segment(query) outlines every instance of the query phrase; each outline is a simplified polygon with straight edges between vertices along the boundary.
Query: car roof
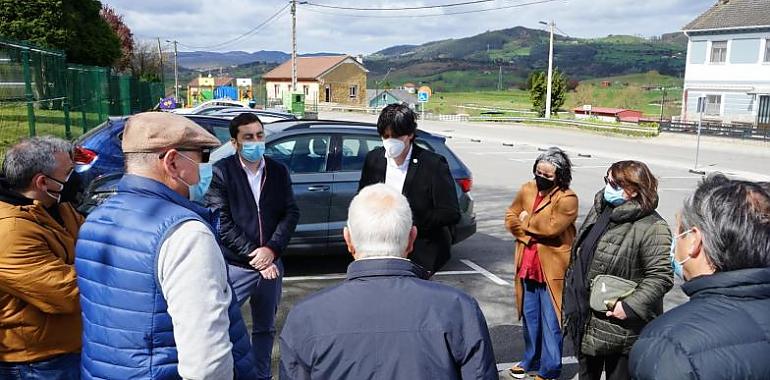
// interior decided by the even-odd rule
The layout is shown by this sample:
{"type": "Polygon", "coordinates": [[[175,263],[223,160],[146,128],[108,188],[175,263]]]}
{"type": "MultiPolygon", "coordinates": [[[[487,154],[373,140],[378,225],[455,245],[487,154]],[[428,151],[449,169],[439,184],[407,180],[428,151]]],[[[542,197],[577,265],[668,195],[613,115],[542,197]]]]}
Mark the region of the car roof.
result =
{"type": "MultiPolygon", "coordinates": [[[[292,131],[311,130],[323,129],[338,132],[344,132],[357,131],[377,134],[377,125],[373,123],[339,120],[282,120],[273,122],[265,125],[265,129],[269,130],[273,134],[292,131]]],[[[416,136],[423,138],[445,140],[444,136],[417,129],[416,136]]]]}

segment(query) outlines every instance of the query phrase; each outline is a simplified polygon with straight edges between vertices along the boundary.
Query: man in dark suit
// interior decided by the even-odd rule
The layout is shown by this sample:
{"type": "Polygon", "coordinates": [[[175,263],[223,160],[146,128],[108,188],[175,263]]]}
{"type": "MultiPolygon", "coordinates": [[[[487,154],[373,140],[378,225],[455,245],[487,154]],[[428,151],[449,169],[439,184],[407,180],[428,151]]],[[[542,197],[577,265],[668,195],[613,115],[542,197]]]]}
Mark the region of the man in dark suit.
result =
{"type": "Polygon", "coordinates": [[[207,206],[220,210],[220,244],[228,266],[229,278],[238,303],[242,305],[249,297],[253,323],[252,340],[258,379],[271,379],[271,355],[275,331],[275,317],[280,299],[282,286],[283,266],[279,256],[288,244],[299,219],[299,209],[294,200],[291,179],[287,168],[280,163],[263,156],[265,149],[265,135],[263,125],[255,114],[243,113],[232,119],[230,126],[231,141],[237,153],[214,164],[212,181],[205,199],[207,206]]]}
{"type": "Polygon", "coordinates": [[[400,104],[390,104],[382,110],[377,123],[378,132],[383,141],[383,146],[368,152],[359,183],[359,191],[365,187],[377,183],[386,183],[402,193],[408,199],[418,233],[413,252],[409,258],[424,269],[426,278],[431,276],[449,261],[452,238],[450,230],[461,218],[454,181],[446,159],[442,156],[417,146],[414,142],[417,125],[415,121],[415,113],[408,106],[400,104]]]}

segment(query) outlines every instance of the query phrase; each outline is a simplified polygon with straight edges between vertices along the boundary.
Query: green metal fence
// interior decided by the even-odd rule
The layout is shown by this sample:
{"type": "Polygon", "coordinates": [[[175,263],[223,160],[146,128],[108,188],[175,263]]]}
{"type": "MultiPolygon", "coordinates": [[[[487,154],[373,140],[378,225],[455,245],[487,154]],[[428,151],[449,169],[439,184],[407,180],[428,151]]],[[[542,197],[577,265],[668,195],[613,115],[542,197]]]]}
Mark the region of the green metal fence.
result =
{"type": "Polygon", "coordinates": [[[48,134],[71,139],[104,122],[111,115],[127,115],[152,109],[164,95],[164,89],[161,83],[140,81],[128,75],[111,73],[109,68],[68,64],[64,52],[0,38],[0,153],[23,137],[48,134]]]}

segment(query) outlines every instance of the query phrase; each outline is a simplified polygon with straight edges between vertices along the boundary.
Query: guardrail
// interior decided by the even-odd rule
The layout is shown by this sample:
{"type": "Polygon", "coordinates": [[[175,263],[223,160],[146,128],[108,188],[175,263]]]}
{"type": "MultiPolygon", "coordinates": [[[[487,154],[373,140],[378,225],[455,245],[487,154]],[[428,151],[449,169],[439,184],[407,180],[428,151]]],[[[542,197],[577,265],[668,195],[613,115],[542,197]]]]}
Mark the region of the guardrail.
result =
{"type": "MultiPolygon", "coordinates": [[[[701,126],[701,134],[704,135],[760,141],[770,142],[770,126],[755,126],[747,124],[732,124],[709,122],[704,121],[701,126]]],[[[660,123],[660,130],[665,132],[689,134],[698,134],[698,123],[690,123],[664,121],[660,123]]]]}

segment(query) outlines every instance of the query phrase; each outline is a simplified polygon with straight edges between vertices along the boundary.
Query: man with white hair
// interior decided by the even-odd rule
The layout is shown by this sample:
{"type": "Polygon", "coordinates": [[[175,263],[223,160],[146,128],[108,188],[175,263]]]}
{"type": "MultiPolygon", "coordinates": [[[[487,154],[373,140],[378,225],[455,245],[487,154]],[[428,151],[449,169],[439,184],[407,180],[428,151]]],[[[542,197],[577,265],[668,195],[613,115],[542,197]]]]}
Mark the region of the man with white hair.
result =
{"type": "Polygon", "coordinates": [[[351,203],[344,235],[348,248],[355,260],[348,268],[346,281],[309,297],[296,305],[289,314],[280,337],[282,379],[352,379],[375,378],[412,379],[498,379],[492,347],[485,319],[476,301],[467,294],[448,286],[420,279],[421,270],[406,258],[412,249],[417,234],[407,199],[393,188],[382,183],[363,188],[351,203]]]}

